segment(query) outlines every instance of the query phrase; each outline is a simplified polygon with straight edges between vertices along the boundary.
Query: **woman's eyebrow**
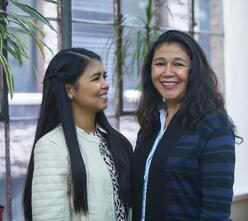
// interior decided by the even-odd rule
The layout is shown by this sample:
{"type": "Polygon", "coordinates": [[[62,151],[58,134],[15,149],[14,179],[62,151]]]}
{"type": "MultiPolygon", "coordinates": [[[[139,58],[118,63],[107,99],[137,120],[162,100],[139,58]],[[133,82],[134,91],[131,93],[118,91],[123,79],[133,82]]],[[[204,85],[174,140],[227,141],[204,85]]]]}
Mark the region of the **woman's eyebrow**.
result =
{"type": "Polygon", "coordinates": [[[162,57],[156,57],[158,58],[154,58],[153,61],[164,61],[166,60],[162,57]]]}
{"type": "Polygon", "coordinates": [[[184,59],[180,57],[174,57],[173,60],[179,61],[177,60],[185,62],[187,63],[188,62],[184,59]]]}
{"type": "Polygon", "coordinates": [[[99,72],[93,74],[89,77],[91,78],[98,77],[102,74],[99,72]]]}
{"type": "MultiPolygon", "coordinates": [[[[175,60],[178,61],[182,61],[186,63],[188,62],[184,59],[180,57],[174,57],[170,60],[175,61],[175,60]]],[[[158,58],[154,58],[153,61],[154,62],[162,61],[166,61],[166,59],[162,57],[156,57],[158,58]]]]}
{"type": "MultiPolygon", "coordinates": [[[[100,72],[97,72],[91,75],[90,78],[98,77],[101,76],[102,72],[98,71],[100,72]]],[[[103,75],[106,75],[108,73],[105,71],[104,70],[103,75]]]]}

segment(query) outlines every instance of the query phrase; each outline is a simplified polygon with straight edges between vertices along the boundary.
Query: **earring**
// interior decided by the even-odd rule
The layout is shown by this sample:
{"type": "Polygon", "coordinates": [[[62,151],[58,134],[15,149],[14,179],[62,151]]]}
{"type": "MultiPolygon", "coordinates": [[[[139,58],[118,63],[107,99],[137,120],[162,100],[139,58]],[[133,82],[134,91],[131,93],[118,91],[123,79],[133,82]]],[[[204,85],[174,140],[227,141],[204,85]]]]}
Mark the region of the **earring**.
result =
{"type": "Polygon", "coordinates": [[[165,105],[166,101],[166,100],[163,96],[162,100],[165,105]]]}
{"type": "Polygon", "coordinates": [[[71,100],[73,100],[73,95],[68,95],[68,98],[71,100]]]}

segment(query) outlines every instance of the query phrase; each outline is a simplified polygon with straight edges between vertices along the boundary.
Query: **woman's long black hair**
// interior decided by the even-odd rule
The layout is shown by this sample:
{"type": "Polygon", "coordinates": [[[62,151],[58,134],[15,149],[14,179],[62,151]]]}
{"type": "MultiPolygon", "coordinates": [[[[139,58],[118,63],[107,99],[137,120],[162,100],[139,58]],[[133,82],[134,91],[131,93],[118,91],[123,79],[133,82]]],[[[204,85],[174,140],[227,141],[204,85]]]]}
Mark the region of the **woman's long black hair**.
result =
{"type": "MultiPolygon", "coordinates": [[[[78,79],[84,71],[91,60],[94,59],[101,60],[100,56],[93,52],[82,48],[72,48],[70,49],[62,50],[52,59],[46,71],[43,84],[43,95],[37,127],[26,179],[23,198],[24,215],[26,220],[32,221],[32,205],[31,201],[32,197],[32,183],[34,168],[34,151],[35,145],[40,138],[60,124],[62,126],[68,150],[70,161],[73,206],[76,213],[88,213],[86,171],[84,161],[81,155],[77,138],[71,104],[70,100],[66,91],[65,84],[68,83],[75,86],[78,79]]],[[[117,169],[120,192],[120,197],[127,209],[130,197],[130,184],[129,186],[130,172],[129,163],[132,150],[130,144],[124,136],[111,127],[103,111],[96,114],[96,121],[100,126],[106,130],[107,134],[106,138],[117,169]]]]}
{"type": "Polygon", "coordinates": [[[138,121],[141,126],[143,132],[147,135],[151,135],[156,127],[159,117],[159,108],[161,108],[163,104],[162,98],[153,85],[151,78],[151,67],[154,54],[156,50],[164,43],[176,43],[180,44],[190,58],[191,60],[191,68],[189,74],[189,78],[186,91],[181,104],[179,112],[183,118],[184,126],[190,126],[190,124],[196,121],[206,112],[216,110],[223,111],[226,115],[226,110],[224,106],[224,98],[218,90],[217,78],[214,72],[210,66],[203,51],[194,38],[185,33],[174,30],[169,30],[159,36],[159,38],[154,42],[145,58],[141,75],[142,75],[142,79],[141,83],[142,87],[142,92],[140,101],[137,112],[138,121]]]}

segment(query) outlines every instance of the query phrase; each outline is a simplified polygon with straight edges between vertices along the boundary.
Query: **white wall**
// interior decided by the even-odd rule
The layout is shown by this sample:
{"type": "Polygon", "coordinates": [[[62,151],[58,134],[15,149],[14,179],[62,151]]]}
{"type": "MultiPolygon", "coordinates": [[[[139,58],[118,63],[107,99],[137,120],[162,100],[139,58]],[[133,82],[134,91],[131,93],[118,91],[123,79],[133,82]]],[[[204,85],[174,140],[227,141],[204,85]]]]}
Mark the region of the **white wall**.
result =
{"type": "Polygon", "coordinates": [[[227,110],[237,127],[238,134],[244,138],[244,142],[240,145],[236,145],[236,167],[235,176],[234,195],[236,196],[248,193],[248,0],[223,0],[224,18],[224,32],[225,36],[224,40],[225,54],[225,83],[226,87],[225,90],[227,110]]]}

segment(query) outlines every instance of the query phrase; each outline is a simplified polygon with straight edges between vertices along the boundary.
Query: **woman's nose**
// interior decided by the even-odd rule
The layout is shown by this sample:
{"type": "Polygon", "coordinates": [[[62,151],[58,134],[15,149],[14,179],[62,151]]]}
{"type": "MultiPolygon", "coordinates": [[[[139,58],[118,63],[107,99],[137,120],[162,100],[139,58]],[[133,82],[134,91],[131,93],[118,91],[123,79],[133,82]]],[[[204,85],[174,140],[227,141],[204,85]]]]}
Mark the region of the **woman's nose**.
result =
{"type": "Polygon", "coordinates": [[[101,83],[102,88],[106,88],[109,89],[109,85],[108,81],[104,78],[102,78],[101,83]]]}
{"type": "Polygon", "coordinates": [[[174,75],[173,74],[173,66],[171,64],[167,64],[165,67],[165,69],[163,75],[167,77],[174,75]]]}

